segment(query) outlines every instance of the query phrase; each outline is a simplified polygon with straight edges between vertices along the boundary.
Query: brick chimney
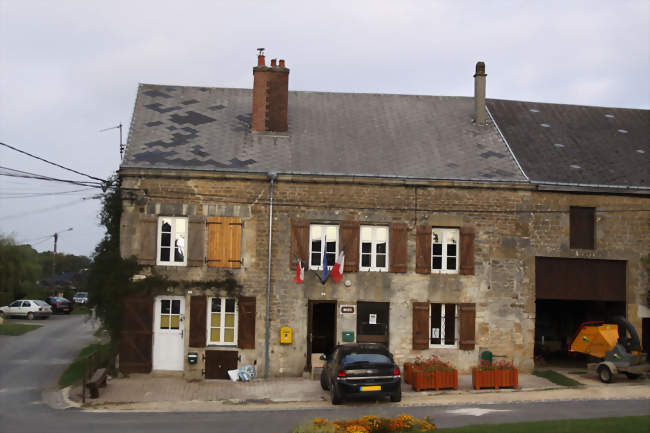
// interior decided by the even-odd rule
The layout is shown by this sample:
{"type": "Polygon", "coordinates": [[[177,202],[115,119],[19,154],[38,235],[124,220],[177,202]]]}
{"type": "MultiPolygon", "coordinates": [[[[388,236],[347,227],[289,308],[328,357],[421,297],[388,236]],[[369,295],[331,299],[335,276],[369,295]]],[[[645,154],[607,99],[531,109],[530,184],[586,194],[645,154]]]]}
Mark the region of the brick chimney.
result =
{"type": "Polygon", "coordinates": [[[474,99],[475,111],[474,122],[479,125],[486,125],[487,121],[486,116],[486,80],[485,63],[480,61],[476,63],[476,71],[474,76],[475,80],[475,90],[474,99]]]}
{"type": "Polygon", "coordinates": [[[270,131],[281,132],[287,131],[288,95],[288,85],[289,69],[285,67],[285,61],[281,59],[278,66],[276,59],[272,59],[270,67],[265,65],[265,57],[262,50],[261,48],[258,57],[258,64],[253,69],[254,80],[253,95],[252,120],[252,130],[256,132],[270,131]]]}

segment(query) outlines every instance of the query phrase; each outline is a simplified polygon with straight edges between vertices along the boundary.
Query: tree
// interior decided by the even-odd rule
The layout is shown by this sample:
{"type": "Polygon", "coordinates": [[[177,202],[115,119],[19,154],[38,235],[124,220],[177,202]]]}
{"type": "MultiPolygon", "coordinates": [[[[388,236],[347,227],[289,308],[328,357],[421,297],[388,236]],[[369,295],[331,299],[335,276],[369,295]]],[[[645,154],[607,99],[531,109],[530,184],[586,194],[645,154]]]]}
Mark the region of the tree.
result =
{"type": "Polygon", "coordinates": [[[16,298],[24,297],[28,294],[33,292],[37,287],[36,282],[41,276],[41,267],[38,258],[38,253],[30,245],[16,245],[14,240],[10,237],[0,235],[0,304],[5,305],[12,300],[16,298]]]}
{"type": "Polygon", "coordinates": [[[108,181],[113,186],[106,191],[102,200],[102,208],[100,212],[100,221],[106,228],[104,236],[95,249],[92,262],[89,267],[88,280],[90,304],[96,306],[96,313],[102,320],[111,337],[114,347],[118,344],[121,318],[121,301],[122,297],[137,290],[131,279],[138,270],[138,266],[134,258],[124,259],[120,256],[119,243],[119,228],[122,209],[122,198],[119,178],[115,176],[108,181]]]}

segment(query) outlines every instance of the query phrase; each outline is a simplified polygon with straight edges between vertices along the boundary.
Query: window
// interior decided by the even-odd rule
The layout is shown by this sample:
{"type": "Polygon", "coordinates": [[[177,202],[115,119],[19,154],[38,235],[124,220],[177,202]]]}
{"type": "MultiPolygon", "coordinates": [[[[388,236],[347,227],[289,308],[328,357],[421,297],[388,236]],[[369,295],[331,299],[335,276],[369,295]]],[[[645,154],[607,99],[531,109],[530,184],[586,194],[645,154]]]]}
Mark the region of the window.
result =
{"type": "Polygon", "coordinates": [[[572,206],[570,209],[570,248],[575,249],[595,249],[595,208],[591,207],[576,207],[572,206]]]}
{"type": "Polygon", "coordinates": [[[436,228],[432,228],[432,263],[431,268],[433,273],[458,273],[459,255],[458,245],[459,235],[459,229],[436,228]]]}
{"type": "Polygon", "coordinates": [[[382,226],[361,226],[360,231],[360,271],[381,271],[386,272],[388,269],[388,258],[387,254],[388,248],[388,227],[382,226]]]}
{"type": "Polygon", "coordinates": [[[209,317],[208,326],[209,344],[217,345],[236,345],[237,341],[237,330],[238,316],[237,312],[238,308],[236,298],[224,298],[216,297],[210,299],[209,308],[209,317]]]}
{"type": "Polygon", "coordinates": [[[187,251],[186,247],[187,231],[187,218],[160,217],[158,221],[158,247],[157,264],[163,265],[182,266],[186,265],[186,259],[187,251]]]}
{"type": "Polygon", "coordinates": [[[323,258],[323,254],[326,254],[328,268],[331,268],[335,263],[338,252],[338,225],[316,225],[312,224],[310,227],[310,269],[318,270],[322,270],[323,258]]]}
{"type": "Polygon", "coordinates": [[[177,299],[163,299],[159,301],[161,302],[160,322],[160,329],[179,329],[180,323],[180,309],[181,301],[177,299]]]}
{"type": "Polygon", "coordinates": [[[430,347],[442,347],[447,346],[452,347],[456,347],[458,338],[457,333],[457,304],[452,304],[430,303],[429,330],[430,328],[429,343],[430,347]]]}

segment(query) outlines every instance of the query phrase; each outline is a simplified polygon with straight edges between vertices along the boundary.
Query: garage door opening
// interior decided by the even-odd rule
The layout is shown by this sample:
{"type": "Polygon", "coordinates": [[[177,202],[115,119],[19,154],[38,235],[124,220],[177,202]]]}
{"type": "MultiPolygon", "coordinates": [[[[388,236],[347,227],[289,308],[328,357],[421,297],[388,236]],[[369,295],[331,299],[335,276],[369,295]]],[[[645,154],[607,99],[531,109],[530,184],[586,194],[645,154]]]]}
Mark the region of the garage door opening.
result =
{"type": "Polygon", "coordinates": [[[536,305],[535,334],[535,345],[534,350],[536,365],[552,365],[584,368],[587,360],[585,355],[568,352],[568,347],[580,324],[587,321],[607,321],[613,316],[626,316],[626,261],[537,257],[535,263],[536,305]]]}
{"type": "Polygon", "coordinates": [[[614,316],[625,316],[625,303],[621,302],[586,301],[548,300],[538,300],[536,301],[535,346],[534,350],[536,363],[540,364],[584,368],[587,361],[586,355],[575,353],[569,353],[568,349],[573,337],[581,323],[588,321],[606,321],[614,316]]]}

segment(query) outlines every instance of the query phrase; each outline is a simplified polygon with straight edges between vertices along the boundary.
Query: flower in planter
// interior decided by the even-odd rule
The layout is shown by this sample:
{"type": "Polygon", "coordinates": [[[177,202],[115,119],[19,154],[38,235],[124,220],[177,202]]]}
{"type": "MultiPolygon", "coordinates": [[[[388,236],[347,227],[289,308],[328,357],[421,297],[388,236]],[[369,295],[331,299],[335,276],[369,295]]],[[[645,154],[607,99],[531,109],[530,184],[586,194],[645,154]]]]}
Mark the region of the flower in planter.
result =
{"type": "Polygon", "coordinates": [[[496,365],[496,369],[503,370],[513,369],[514,367],[511,361],[500,360],[496,365]]]}
{"type": "Polygon", "coordinates": [[[487,360],[483,359],[480,363],[478,369],[480,371],[487,371],[496,369],[496,367],[494,364],[487,360]]]}

